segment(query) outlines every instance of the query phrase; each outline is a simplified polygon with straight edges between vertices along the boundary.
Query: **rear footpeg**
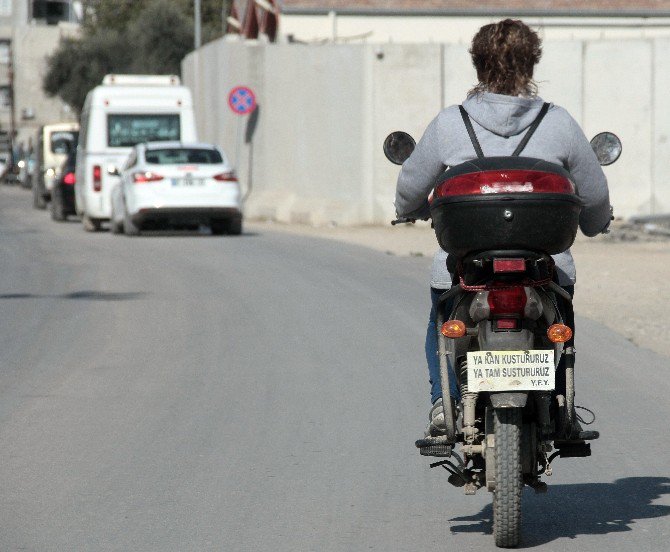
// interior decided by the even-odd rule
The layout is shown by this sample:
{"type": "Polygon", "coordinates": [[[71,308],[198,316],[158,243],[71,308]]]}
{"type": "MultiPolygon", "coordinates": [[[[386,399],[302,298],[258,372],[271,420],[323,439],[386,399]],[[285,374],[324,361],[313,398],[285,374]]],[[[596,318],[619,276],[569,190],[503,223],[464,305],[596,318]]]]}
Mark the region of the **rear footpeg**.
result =
{"type": "Polygon", "coordinates": [[[450,457],[452,452],[452,445],[446,442],[446,437],[429,437],[415,441],[415,445],[419,450],[420,454],[425,456],[446,457],[450,457]]]}
{"type": "Polygon", "coordinates": [[[554,443],[560,458],[566,458],[587,457],[591,456],[591,449],[590,444],[584,442],[572,441],[573,442],[554,443]]]}
{"type": "Polygon", "coordinates": [[[591,440],[597,440],[599,437],[599,432],[597,431],[581,431],[578,435],[578,439],[586,441],[591,440]]]}

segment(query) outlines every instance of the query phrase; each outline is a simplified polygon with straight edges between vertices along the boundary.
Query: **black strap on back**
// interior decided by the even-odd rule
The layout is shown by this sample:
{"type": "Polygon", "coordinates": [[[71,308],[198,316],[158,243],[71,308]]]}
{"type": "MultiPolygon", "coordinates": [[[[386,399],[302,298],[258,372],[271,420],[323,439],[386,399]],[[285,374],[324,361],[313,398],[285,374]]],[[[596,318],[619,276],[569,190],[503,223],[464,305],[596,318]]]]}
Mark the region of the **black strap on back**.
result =
{"type": "MultiPolygon", "coordinates": [[[[549,109],[550,104],[545,102],[542,107],[538,115],[528,129],[525,135],[514,151],[511,156],[515,157],[519,156],[536,130],[549,109]]],[[[461,104],[459,108],[469,136],[478,158],[484,158],[483,150],[477,138],[469,116],[463,106],[461,104]]]]}
{"type": "Polygon", "coordinates": [[[460,112],[467,130],[469,136],[478,158],[484,158],[483,151],[477,138],[473,127],[470,119],[466,111],[462,105],[459,105],[460,112]]]}
{"type": "Polygon", "coordinates": [[[549,103],[545,102],[542,107],[538,115],[529,128],[522,140],[512,154],[512,156],[519,156],[525,147],[537,128],[548,111],[549,107],[549,103]]]}

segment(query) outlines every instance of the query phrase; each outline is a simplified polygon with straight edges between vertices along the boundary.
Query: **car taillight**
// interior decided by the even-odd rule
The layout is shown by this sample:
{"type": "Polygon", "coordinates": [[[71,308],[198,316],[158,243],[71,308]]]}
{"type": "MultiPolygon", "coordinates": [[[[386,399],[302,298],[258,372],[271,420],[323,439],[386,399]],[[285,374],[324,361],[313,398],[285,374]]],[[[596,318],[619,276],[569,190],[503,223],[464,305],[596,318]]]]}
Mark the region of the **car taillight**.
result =
{"type": "Polygon", "coordinates": [[[437,186],[434,194],[434,198],[464,195],[475,195],[523,192],[542,193],[561,193],[574,194],[575,186],[569,179],[560,175],[541,171],[529,170],[500,170],[496,171],[484,171],[466,174],[448,178],[437,186]]]}
{"type": "Polygon", "coordinates": [[[69,172],[64,175],[63,180],[63,184],[69,185],[73,185],[77,182],[76,181],[75,173],[71,172],[69,172]]]}
{"type": "Polygon", "coordinates": [[[238,180],[236,175],[234,171],[231,171],[222,173],[213,176],[213,179],[219,181],[233,182],[237,182],[238,180]]]}
{"type": "Polygon", "coordinates": [[[165,178],[161,175],[156,173],[150,172],[137,172],[132,175],[134,183],[145,183],[159,181],[165,178]]]}
{"type": "Polygon", "coordinates": [[[512,288],[493,290],[489,291],[487,299],[489,306],[491,315],[505,315],[516,314],[523,315],[527,298],[524,287],[514,287],[512,288]]]}
{"type": "Polygon", "coordinates": [[[100,165],[94,165],[92,170],[93,184],[93,190],[97,192],[101,191],[102,185],[102,170],[100,165]]]}

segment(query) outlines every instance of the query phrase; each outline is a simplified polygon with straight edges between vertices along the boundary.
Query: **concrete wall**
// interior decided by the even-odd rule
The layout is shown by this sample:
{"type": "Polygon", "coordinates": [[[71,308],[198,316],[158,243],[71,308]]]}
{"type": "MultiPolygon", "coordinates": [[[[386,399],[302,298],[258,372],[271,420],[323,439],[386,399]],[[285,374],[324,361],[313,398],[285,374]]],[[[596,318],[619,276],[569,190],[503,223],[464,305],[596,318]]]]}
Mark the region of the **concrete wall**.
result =
{"type": "MultiPolygon", "coordinates": [[[[394,188],[398,169],[385,160],[381,147],[384,137],[393,130],[405,129],[418,139],[440,107],[460,102],[477,80],[464,44],[310,45],[266,44],[219,40],[189,55],[183,63],[183,81],[193,89],[201,138],[222,145],[237,166],[243,184],[252,186],[246,206],[247,216],[317,224],[386,224],[393,215],[394,188]],[[259,106],[255,135],[249,144],[244,143],[249,116],[234,115],[227,105],[227,93],[236,85],[250,85],[257,95],[259,106]]],[[[625,146],[620,162],[606,169],[617,215],[626,217],[670,212],[670,106],[662,93],[670,88],[670,66],[662,61],[670,57],[670,38],[619,41],[546,41],[544,55],[537,72],[541,96],[567,108],[582,125],[588,137],[606,129],[618,133],[625,146]]]]}

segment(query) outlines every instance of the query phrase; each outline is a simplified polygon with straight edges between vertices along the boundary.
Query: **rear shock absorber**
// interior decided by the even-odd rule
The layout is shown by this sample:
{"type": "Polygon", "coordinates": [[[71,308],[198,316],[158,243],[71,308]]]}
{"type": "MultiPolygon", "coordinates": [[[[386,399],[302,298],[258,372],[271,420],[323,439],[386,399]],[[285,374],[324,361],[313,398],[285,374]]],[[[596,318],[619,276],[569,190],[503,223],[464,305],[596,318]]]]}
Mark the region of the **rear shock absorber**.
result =
{"type": "Polygon", "coordinates": [[[477,393],[468,392],[467,361],[463,360],[459,366],[459,379],[463,408],[463,430],[465,442],[469,444],[473,444],[478,434],[478,430],[475,425],[476,421],[475,414],[475,410],[477,398],[477,393]]]}

